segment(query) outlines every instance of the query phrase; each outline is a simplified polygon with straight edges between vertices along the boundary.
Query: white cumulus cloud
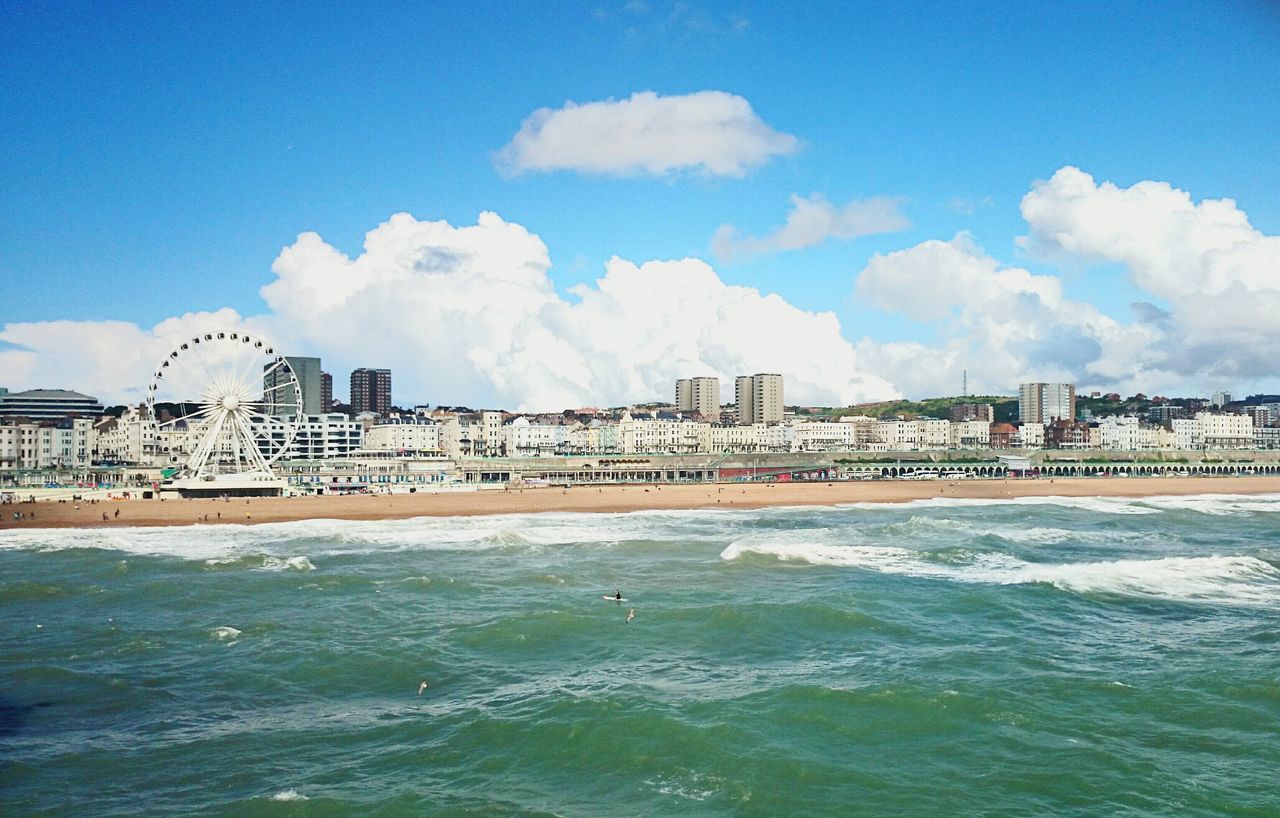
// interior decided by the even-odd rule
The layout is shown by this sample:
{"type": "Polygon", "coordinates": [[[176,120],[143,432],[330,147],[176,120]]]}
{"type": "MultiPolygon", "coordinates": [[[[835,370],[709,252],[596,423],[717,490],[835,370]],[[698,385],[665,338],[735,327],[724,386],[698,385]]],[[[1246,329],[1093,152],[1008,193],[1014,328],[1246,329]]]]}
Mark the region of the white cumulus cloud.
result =
{"type": "Polygon", "coordinates": [[[190,313],[167,319],[147,329],[124,321],[57,321],[8,323],[0,331],[0,340],[13,345],[11,349],[0,349],[0,371],[3,375],[3,385],[12,390],[38,388],[68,388],[112,402],[140,403],[146,396],[147,387],[156,365],[173,349],[176,341],[206,332],[227,329],[260,331],[261,322],[244,320],[235,310],[224,308],[213,312],[190,313]]]}
{"type": "Polygon", "coordinates": [[[297,347],[356,365],[389,366],[396,375],[396,393],[434,402],[470,402],[524,409],[551,410],[591,403],[611,405],[669,396],[676,378],[712,372],[726,378],[756,371],[787,371],[788,396],[807,402],[838,402],[895,393],[889,383],[859,374],[853,348],[843,337],[834,314],[801,311],[778,296],[724,283],[707,263],[694,259],[634,263],[614,257],[594,285],[578,285],[568,300],[555,293],[547,273],[550,263],[545,245],[525,229],[486,212],[475,226],[455,227],[443,222],[422,222],[400,213],[369,233],[360,256],[348,259],[314,234],[305,234],[281,253],[273,268],[279,278],[262,290],[276,321],[297,347]],[[377,360],[358,360],[353,349],[377,350],[377,360]],[[801,354],[813,344],[823,344],[823,356],[801,354]]]}
{"type": "Polygon", "coordinates": [[[932,327],[942,340],[934,344],[860,342],[860,363],[910,394],[952,393],[964,367],[979,390],[1007,393],[1021,380],[1060,380],[1127,393],[1206,394],[1214,388],[1276,385],[1275,353],[1280,336],[1280,238],[1259,233],[1231,200],[1193,201],[1190,195],[1163,182],[1144,181],[1127,188],[1101,183],[1074,167],[1063,167],[1046,182],[1036,183],[1021,203],[1031,233],[1017,243],[1050,260],[1067,256],[1121,263],[1128,271],[1134,284],[1162,303],[1135,303],[1131,322],[1116,321],[1087,303],[1064,298],[1060,278],[1005,265],[980,250],[966,233],[946,242],[934,240],[872,259],[856,280],[857,293],[872,304],[932,327]]]}
{"type": "Polygon", "coordinates": [[[1137,286],[1160,298],[1176,299],[1191,293],[1222,293],[1237,285],[1247,290],[1269,290],[1280,288],[1280,236],[1267,236],[1252,227],[1246,215],[1231,198],[1194,202],[1189,194],[1164,182],[1143,181],[1123,189],[1108,181],[1097,185],[1091,175],[1069,165],[1056,172],[1047,182],[1038,182],[1022,200],[1021,211],[1031,231],[1020,243],[1032,252],[1059,252],[1122,263],[1129,269],[1137,286]]]}
{"type": "Polygon", "coordinates": [[[851,201],[837,208],[818,193],[806,197],[791,195],[791,209],[783,226],[764,237],[738,237],[736,229],[727,223],[717,230],[712,240],[712,249],[718,260],[729,261],[770,253],[801,249],[818,244],[830,238],[848,239],[906,229],[911,224],[901,212],[901,199],[894,197],[880,197],[851,201]]]}
{"type": "Polygon", "coordinates": [[[251,329],[288,354],[321,356],[339,397],[346,396],[346,373],[357,366],[390,367],[397,400],[552,411],[585,405],[616,405],[671,397],[676,378],[713,373],[727,380],[737,375],[771,370],[785,373],[788,401],[831,404],[896,396],[889,382],[861,372],[855,349],[844,337],[834,313],[800,310],[779,296],[724,282],[710,265],[696,258],[636,263],[613,257],[595,283],[576,286],[568,299],[556,293],[548,274],[550,259],[543,241],[523,227],[484,212],[473,226],[419,220],[401,212],[369,232],[359,255],[347,256],[313,233],[303,233],[271,265],[275,276],[261,291],[270,311],[247,319],[228,309],[170,319],[147,330],[125,322],[47,322],[5,325],[0,339],[15,346],[0,352],[0,364],[9,387],[69,386],[111,401],[140,401],[155,365],[181,338],[213,328],[251,329]]]}
{"type": "Polygon", "coordinates": [[[792,154],[801,147],[797,137],[774,130],[758,117],[746,99],[726,92],[709,90],[679,96],[662,96],[652,92],[637,92],[628,99],[566,104],[560,109],[542,108],[527,116],[513,140],[495,154],[495,162],[501,171],[511,174],[567,170],[590,174],[620,175],[663,174],[691,168],[706,175],[740,177],[775,156],[792,154]]]}
{"type": "Polygon", "coordinates": [[[910,394],[954,394],[965,369],[975,390],[1007,394],[1021,380],[1058,380],[1113,383],[1133,376],[1146,361],[1133,353],[1142,348],[1144,330],[1119,324],[1089,304],[1065,299],[1059,278],[1005,266],[979,248],[968,234],[962,233],[947,242],[931,240],[901,251],[874,256],[856,280],[856,292],[877,307],[937,326],[943,341],[935,347],[913,342],[878,345],[868,339],[858,346],[865,367],[891,380],[910,394]]]}
{"type": "Polygon", "coordinates": [[[1037,183],[1022,201],[1022,213],[1031,231],[1020,243],[1029,250],[1053,256],[1060,253],[1121,263],[1129,270],[1134,284],[1164,302],[1164,306],[1140,305],[1149,323],[1165,333],[1162,354],[1166,367],[1175,372],[1230,384],[1230,379],[1254,380],[1275,375],[1275,353],[1280,337],[1280,236],[1267,236],[1252,226],[1247,216],[1231,199],[1193,200],[1190,194],[1161,181],[1142,181],[1124,189],[1110,182],[1099,184],[1087,173],[1070,166],[1058,170],[1047,182],[1037,183]]]}

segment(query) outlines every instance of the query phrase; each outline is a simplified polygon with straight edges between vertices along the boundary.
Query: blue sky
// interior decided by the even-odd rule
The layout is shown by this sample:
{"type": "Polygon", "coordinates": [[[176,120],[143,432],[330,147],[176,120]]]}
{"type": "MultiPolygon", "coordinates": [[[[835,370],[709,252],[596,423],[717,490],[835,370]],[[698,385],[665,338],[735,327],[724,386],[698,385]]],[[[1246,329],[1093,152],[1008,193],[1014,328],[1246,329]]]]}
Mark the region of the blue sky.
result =
{"type": "MultiPolygon", "coordinates": [[[[1015,241],[1031,232],[1018,204],[1034,185],[1069,165],[1124,191],[1149,180],[1187,193],[1193,203],[1229,197],[1264,238],[1280,233],[1280,11],[1271,3],[1006,5],[977,8],[953,3],[745,4],[649,3],[475,4],[0,4],[0,189],[5,217],[0,223],[1,325],[119,321],[149,329],[167,318],[229,307],[244,318],[278,313],[259,295],[281,250],[310,230],[347,255],[359,255],[365,234],[399,211],[464,227],[489,210],[539,236],[550,254],[549,282],[568,304],[574,284],[592,287],[614,255],[632,261],[705,258],[725,284],[756,288],[806,312],[834,311],[848,343],[964,344],[969,320],[919,320],[867,297],[854,283],[872,259],[969,232],[973,245],[1000,264],[1058,280],[1065,296],[1126,325],[1138,300],[1168,311],[1178,291],[1135,284],[1133,254],[1098,246],[1088,255],[1033,252],[1015,241]],[[798,145],[729,176],[693,166],[659,172],[505,171],[494,160],[535,110],[626,99],[646,90],[668,99],[714,90],[744,99],[760,122],[798,145]],[[723,224],[759,238],[783,226],[791,197],[817,193],[834,205],[889,196],[909,227],[741,259],[716,258],[711,238],[723,224]]],[[[1267,386],[1272,375],[1244,365],[1216,384],[1202,344],[1178,362],[1140,362],[1154,389],[1267,386]]],[[[407,394],[411,386],[433,393],[431,374],[404,378],[404,400],[515,400],[509,390],[472,385],[456,396],[407,394]]],[[[896,377],[882,360],[874,375],[902,392],[947,386],[896,377]]],[[[1072,373],[1082,382],[1124,384],[1113,364],[1072,373]]],[[[334,366],[378,365],[376,344],[361,359],[334,343],[334,366]]],[[[0,374],[0,386],[34,377],[30,355],[0,374]]],[[[29,334],[7,332],[0,343],[41,356],[29,334]]],[[[1004,390],[1036,372],[1026,370],[982,377],[1004,390]]],[[[656,390],[667,376],[660,368],[645,370],[640,381],[656,390]]]]}

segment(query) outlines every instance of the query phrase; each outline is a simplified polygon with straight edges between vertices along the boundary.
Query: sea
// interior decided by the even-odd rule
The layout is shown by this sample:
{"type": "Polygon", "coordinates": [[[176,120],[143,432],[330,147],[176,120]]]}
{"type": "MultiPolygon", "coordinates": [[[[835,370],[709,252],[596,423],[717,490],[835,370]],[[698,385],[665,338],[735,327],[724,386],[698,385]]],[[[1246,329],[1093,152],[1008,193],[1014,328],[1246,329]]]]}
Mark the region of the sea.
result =
{"type": "Polygon", "coordinates": [[[225,815],[230,816],[753,816],[1280,815],[1280,496],[929,500],[830,507],[534,515],[94,530],[0,530],[0,814],[7,816],[225,815]]]}

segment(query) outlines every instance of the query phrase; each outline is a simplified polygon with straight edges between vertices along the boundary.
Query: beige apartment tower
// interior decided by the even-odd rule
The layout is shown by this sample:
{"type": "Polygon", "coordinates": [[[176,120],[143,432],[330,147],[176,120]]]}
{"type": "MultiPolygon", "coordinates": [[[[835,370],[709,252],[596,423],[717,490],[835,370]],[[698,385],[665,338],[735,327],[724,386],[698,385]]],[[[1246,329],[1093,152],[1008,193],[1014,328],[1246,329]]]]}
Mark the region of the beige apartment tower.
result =
{"type": "Polygon", "coordinates": [[[720,383],[717,377],[697,377],[689,379],[679,379],[676,383],[676,407],[678,412],[696,412],[709,422],[718,422],[720,415],[720,383]]]}
{"type": "Polygon", "coordinates": [[[738,413],[738,424],[743,425],[752,425],[756,423],[780,423],[783,419],[783,378],[781,374],[757,374],[749,376],[737,376],[735,394],[738,413]]]}
{"type": "Polygon", "coordinates": [[[1022,423],[1039,423],[1048,424],[1055,420],[1075,420],[1076,400],[1074,384],[1053,383],[1021,383],[1019,389],[1019,418],[1022,423]]]}

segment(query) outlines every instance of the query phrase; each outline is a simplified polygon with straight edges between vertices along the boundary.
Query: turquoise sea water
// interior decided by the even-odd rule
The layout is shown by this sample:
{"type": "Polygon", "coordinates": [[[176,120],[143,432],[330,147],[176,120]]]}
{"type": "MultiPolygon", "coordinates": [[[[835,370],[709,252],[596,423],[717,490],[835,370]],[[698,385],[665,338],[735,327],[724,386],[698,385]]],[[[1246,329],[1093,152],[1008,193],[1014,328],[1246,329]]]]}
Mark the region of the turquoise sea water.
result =
{"type": "Polygon", "coordinates": [[[159,529],[0,532],[0,814],[7,815],[1214,815],[1280,815],[1280,496],[932,502],[835,508],[547,515],[159,529]],[[617,587],[630,601],[621,605],[600,598],[617,587]]]}

